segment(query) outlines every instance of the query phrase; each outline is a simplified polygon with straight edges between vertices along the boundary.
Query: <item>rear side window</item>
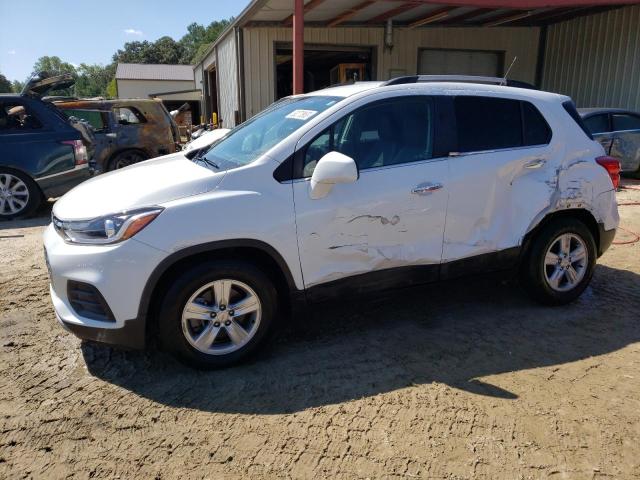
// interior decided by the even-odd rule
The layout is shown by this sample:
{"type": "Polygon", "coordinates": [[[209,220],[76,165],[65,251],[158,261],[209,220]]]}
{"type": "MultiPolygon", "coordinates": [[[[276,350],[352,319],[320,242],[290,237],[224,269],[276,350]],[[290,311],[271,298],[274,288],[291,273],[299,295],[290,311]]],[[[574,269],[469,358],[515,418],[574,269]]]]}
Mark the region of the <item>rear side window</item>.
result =
{"type": "Polygon", "coordinates": [[[113,109],[113,110],[117,120],[119,124],[126,125],[143,123],[147,121],[139,110],[133,107],[117,107],[113,109]]]}
{"type": "Polygon", "coordinates": [[[0,103],[0,132],[11,133],[25,132],[42,128],[42,124],[31,109],[22,103],[14,102],[9,102],[5,103],[0,103]]]}
{"type": "Polygon", "coordinates": [[[79,119],[87,121],[96,131],[101,131],[105,129],[105,124],[102,112],[95,110],[64,109],[63,111],[67,117],[75,117],[79,119]]]}
{"type": "Polygon", "coordinates": [[[565,110],[578,125],[583,131],[589,139],[593,140],[593,136],[585,124],[577,111],[575,106],[572,101],[569,100],[562,103],[565,110]]]}
{"type": "Polygon", "coordinates": [[[584,119],[584,123],[588,129],[592,134],[605,133],[610,132],[608,114],[601,114],[588,117],[584,119]]]}
{"type": "Polygon", "coordinates": [[[458,150],[462,152],[485,151],[548,144],[551,137],[551,131],[543,116],[531,103],[517,100],[490,97],[468,96],[460,96],[455,98],[455,105],[458,139],[458,150]]]}
{"type": "Polygon", "coordinates": [[[528,102],[521,102],[522,112],[522,117],[524,136],[524,146],[544,145],[549,143],[551,139],[551,129],[542,115],[535,106],[528,102]]]}
{"type": "Polygon", "coordinates": [[[640,116],[638,116],[627,114],[612,114],[613,131],[640,130],[640,116]]]}

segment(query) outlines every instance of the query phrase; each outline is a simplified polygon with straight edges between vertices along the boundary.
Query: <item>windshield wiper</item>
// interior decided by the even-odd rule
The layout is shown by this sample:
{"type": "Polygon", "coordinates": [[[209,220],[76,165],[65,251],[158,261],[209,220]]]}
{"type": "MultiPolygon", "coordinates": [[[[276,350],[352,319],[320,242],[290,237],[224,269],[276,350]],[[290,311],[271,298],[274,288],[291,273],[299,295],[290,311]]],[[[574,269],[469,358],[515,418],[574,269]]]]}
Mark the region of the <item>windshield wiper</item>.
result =
{"type": "Polygon", "coordinates": [[[202,155],[197,155],[194,159],[194,160],[199,161],[201,161],[214,168],[220,170],[220,166],[218,164],[202,155]]]}

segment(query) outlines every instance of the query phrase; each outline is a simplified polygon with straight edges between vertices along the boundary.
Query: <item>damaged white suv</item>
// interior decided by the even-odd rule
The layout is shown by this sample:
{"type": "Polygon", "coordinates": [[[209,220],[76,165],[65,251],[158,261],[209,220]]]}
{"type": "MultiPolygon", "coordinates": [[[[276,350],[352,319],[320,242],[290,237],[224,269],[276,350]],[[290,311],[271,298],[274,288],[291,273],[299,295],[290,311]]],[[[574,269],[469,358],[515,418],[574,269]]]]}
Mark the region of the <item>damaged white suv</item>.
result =
{"type": "Polygon", "coordinates": [[[563,304],[578,298],[591,279],[596,259],[610,246],[619,220],[615,197],[620,166],[590,137],[568,96],[482,83],[433,82],[421,76],[385,82],[356,83],[283,99],[240,126],[206,150],[169,155],[97,177],[77,187],[54,204],[52,224],[46,229],[44,244],[51,277],[51,296],[60,323],[81,338],[139,348],[152,336],[158,336],[163,346],[191,364],[202,368],[229,365],[255,350],[278,320],[302,304],[336,296],[370,292],[376,289],[414,285],[476,272],[517,268],[525,289],[546,304],[563,304]]]}

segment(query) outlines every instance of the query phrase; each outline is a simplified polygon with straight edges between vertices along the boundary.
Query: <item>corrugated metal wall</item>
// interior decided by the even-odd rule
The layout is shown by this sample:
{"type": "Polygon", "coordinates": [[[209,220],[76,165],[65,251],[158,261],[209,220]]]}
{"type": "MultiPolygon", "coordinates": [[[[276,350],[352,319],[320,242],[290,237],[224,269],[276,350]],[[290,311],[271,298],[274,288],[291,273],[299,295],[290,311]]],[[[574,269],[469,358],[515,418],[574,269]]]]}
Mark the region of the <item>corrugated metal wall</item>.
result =
{"type": "Polygon", "coordinates": [[[543,89],[570,95],[579,107],[616,107],[640,110],[640,6],[630,6],[595,15],[582,17],[549,27],[544,66],[543,89]]]}
{"type": "Polygon", "coordinates": [[[218,83],[217,87],[219,92],[219,117],[222,122],[222,127],[229,128],[235,125],[235,111],[239,109],[238,102],[238,92],[237,63],[238,56],[236,50],[236,38],[232,29],[221,42],[217,46],[217,57],[220,67],[218,70],[218,83]]]}
{"type": "MultiPolygon", "coordinates": [[[[347,27],[343,28],[305,28],[305,43],[313,44],[376,47],[377,80],[389,79],[391,69],[402,70],[407,74],[415,74],[417,70],[418,52],[419,48],[435,48],[497,50],[505,51],[506,69],[515,55],[519,58],[510,76],[523,81],[534,83],[539,33],[539,28],[430,28],[409,30],[405,28],[395,28],[394,33],[394,47],[391,52],[383,47],[384,28],[347,27]]],[[[275,92],[274,57],[274,42],[292,42],[291,28],[272,28],[258,27],[244,29],[245,67],[245,89],[247,117],[254,115],[274,101],[275,92]]],[[[225,65],[220,57],[220,65],[225,65]]]]}

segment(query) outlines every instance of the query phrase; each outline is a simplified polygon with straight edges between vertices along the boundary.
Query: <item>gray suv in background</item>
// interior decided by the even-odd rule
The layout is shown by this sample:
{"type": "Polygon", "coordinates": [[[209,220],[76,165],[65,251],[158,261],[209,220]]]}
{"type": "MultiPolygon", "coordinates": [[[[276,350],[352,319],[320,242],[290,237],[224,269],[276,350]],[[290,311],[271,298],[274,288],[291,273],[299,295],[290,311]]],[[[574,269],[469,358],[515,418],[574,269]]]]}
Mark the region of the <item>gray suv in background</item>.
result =
{"type": "Polygon", "coordinates": [[[640,113],[620,109],[591,108],[578,110],[584,122],[596,141],[602,144],[607,154],[620,159],[622,171],[640,179],[640,113]]]}

